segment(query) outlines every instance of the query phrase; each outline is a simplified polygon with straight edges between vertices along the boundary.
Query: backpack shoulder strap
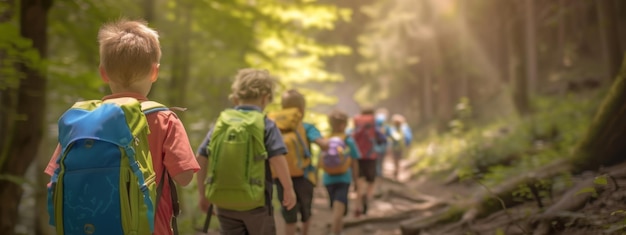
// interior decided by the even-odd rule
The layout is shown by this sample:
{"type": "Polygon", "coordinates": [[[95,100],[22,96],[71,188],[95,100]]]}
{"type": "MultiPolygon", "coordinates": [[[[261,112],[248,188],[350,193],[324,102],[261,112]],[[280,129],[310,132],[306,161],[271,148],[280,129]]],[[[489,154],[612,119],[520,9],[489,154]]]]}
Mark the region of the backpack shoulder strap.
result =
{"type": "Polygon", "coordinates": [[[299,133],[298,128],[294,129],[295,134],[298,140],[298,141],[303,148],[305,156],[305,158],[309,158],[311,157],[311,153],[310,152],[309,147],[304,140],[304,138],[308,138],[306,136],[306,129],[305,129],[303,124],[302,123],[298,124],[301,125],[303,130],[304,130],[304,133],[299,133]],[[303,134],[306,137],[302,137],[303,134]]]}
{"type": "Polygon", "coordinates": [[[169,110],[170,109],[166,106],[160,103],[153,101],[143,101],[145,102],[141,102],[141,108],[144,113],[145,114],[149,114],[154,112],[163,111],[169,110]]]}
{"type": "MultiPolygon", "coordinates": [[[[162,193],[163,189],[163,185],[167,175],[168,183],[170,187],[170,192],[172,203],[173,214],[171,223],[173,230],[173,234],[178,235],[177,217],[180,213],[178,195],[177,191],[176,186],[169,174],[166,173],[168,169],[163,169],[163,172],[161,176],[161,179],[157,187],[157,191],[156,200],[155,204],[158,206],[162,193]]],[[[141,109],[145,115],[156,112],[170,110],[168,107],[160,103],[153,101],[145,101],[141,103],[141,109]]]]}

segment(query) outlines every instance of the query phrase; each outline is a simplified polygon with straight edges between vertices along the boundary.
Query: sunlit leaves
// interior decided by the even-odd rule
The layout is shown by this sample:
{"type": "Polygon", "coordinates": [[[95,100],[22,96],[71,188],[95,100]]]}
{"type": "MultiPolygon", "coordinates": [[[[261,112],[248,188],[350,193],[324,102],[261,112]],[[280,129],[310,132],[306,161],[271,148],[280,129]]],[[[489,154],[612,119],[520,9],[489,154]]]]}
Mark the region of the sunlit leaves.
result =
{"type": "Polygon", "coordinates": [[[247,61],[255,67],[260,67],[268,69],[280,77],[282,82],[286,84],[297,83],[302,83],[314,81],[321,81],[334,82],[342,80],[339,75],[327,72],[322,61],[322,57],[348,53],[350,50],[342,46],[321,46],[311,39],[302,35],[290,32],[284,32],[280,35],[277,33],[269,31],[266,37],[261,38],[258,47],[259,51],[263,53],[263,57],[257,54],[248,54],[247,61]]]}
{"type": "Polygon", "coordinates": [[[598,176],[594,178],[594,184],[599,185],[607,185],[608,181],[607,178],[609,177],[606,175],[601,175],[603,176],[598,176]]]}
{"type": "Polygon", "coordinates": [[[578,191],[577,191],[576,195],[589,193],[593,196],[592,197],[596,198],[598,197],[598,193],[596,189],[593,187],[586,187],[584,188],[583,188],[578,191]]]}
{"type": "Polygon", "coordinates": [[[283,23],[295,23],[304,28],[313,28],[330,30],[334,28],[335,22],[339,20],[345,20],[349,19],[350,11],[345,9],[339,9],[338,7],[330,5],[308,4],[287,4],[284,3],[280,4],[266,4],[259,6],[262,13],[269,15],[283,23]]]}
{"type": "Polygon", "coordinates": [[[259,2],[257,6],[262,14],[266,14],[268,21],[257,21],[255,29],[258,53],[250,53],[246,54],[246,60],[251,66],[269,69],[273,74],[277,75],[285,86],[310,82],[336,82],[342,79],[340,75],[327,72],[324,67],[323,58],[351,53],[348,47],[336,45],[320,45],[312,36],[318,29],[332,29],[337,20],[344,20],[350,13],[346,10],[340,9],[334,6],[317,4],[288,3],[268,0],[259,2]]]}

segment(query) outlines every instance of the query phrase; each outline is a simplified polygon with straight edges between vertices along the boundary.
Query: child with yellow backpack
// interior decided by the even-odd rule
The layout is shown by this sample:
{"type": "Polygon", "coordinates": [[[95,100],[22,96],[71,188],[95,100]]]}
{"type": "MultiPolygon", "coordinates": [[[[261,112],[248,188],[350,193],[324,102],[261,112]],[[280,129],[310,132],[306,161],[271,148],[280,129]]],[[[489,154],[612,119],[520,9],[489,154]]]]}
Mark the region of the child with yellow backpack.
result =
{"type": "Polygon", "coordinates": [[[324,171],[323,178],[323,182],[328,192],[331,207],[333,210],[331,233],[329,234],[340,235],[343,229],[343,217],[348,213],[348,194],[351,182],[356,182],[359,173],[358,160],[360,157],[360,153],[353,138],[345,134],[348,118],[347,114],[338,110],[334,110],[327,118],[332,130],[328,140],[329,146],[328,151],[323,151],[319,160],[319,165],[324,171]]]}
{"type": "MultiPolygon", "coordinates": [[[[314,188],[317,178],[317,170],[311,163],[310,143],[315,143],[324,151],[327,147],[327,143],[317,128],[312,124],[303,122],[304,112],[306,104],[304,96],[298,90],[293,89],[285,92],[282,96],[282,110],[269,113],[267,116],[275,122],[280,130],[288,152],[286,157],[293,186],[296,196],[296,206],[292,209],[282,208],[282,214],[286,224],[285,229],[285,235],[296,235],[296,225],[298,221],[298,213],[302,223],[301,234],[306,235],[310,224],[312,203],[314,188]]],[[[282,200],[281,196],[283,189],[282,185],[277,184],[277,188],[279,199],[282,200]]]]}

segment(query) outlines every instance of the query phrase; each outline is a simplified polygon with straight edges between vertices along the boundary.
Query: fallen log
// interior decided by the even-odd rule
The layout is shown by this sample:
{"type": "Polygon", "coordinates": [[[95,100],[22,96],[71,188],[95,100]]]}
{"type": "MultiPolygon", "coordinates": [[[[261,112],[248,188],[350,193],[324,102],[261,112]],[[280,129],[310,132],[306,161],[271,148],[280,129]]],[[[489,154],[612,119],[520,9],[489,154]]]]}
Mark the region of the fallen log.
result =
{"type": "Polygon", "coordinates": [[[574,187],[569,190],[554,204],[549,207],[542,213],[536,216],[533,220],[549,220],[557,217],[558,213],[565,211],[576,211],[584,207],[584,205],[588,202],[592,195],[591,193],[580,193],[582,189],[589,188],[594,188],[594,179],[590,178],[583,181],[579,183],[574,187]]]}
{"type": "Polygon", "coordinates": [[[550,178],[561,173],[569,170],[570,166],[566,159],[559,159],[534,171],[526,173],[510,179],[495,187],[491,188],[487,188],[477,193],[468,201],[457,203],[444,211],[427,218],[416,218],[407,220],[402,222],[400,227],[403,235],[409,235],[418,234],[424,229],[440,224],[456,221],[460,224],[469,223],[478,218],[509,207],[518,203],[513,200],[512,192],[517,189],[520,184],[524,184],[541,179],[550,178]]]}
{"type": "Polygon", "coordinates": [[[405,220],[400,223],[400,228],[403,235],[410,234],[419,234],[423,229],[431,227],[437,224],[445,223],[449,222],[458,221],[461,217],[464,212],[461,208],[454,206],[450,206],[436,212],[429,217],[421,218],[416,218],[405,220]]]}
{"type": "MultiPolygon", "coordinates": [[[[581,193],[582,190],[586,188],[593,188],[596,194],[600,194],[604,190],[612,184],[609,183],[603,187],[594,183],[595,177],[590,177],[582,181],[568,191],[554,204],[548,208],[542,213],[532,218],[533,222],[538,224],[533,234],[534,235],[546,235],[552,233],[551,224],[556,220],[564,218],[572,218],[572,212],[582,209],[592,197],[592,193],[581,193]]],[[[622,178],[626,177],[626,163],[622,163],[602,170],[599,172],[606,174],[607,177],[611,178],[613,184],[614,190],[618,189],[617,183],[615,182],[615,178],[622,178]]]]}
{"type": "Polygon", "coordinates": [[[423,194],[409,190],[397,190],[391,189],[387,191],[387,196],[389,197],[393,197],[405,200],[412,202],[418,203],[433,202],[437,202],[441,201],[441,200],[433,196],[423,194]]]}

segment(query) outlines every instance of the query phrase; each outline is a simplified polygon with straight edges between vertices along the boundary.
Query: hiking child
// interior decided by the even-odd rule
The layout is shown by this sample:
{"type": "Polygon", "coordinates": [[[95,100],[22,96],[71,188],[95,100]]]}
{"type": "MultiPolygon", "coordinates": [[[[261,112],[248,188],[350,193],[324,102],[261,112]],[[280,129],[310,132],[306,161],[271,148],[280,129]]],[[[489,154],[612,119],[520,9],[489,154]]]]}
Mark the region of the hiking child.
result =
{"type": "MultiPolygon", "coordinates": [[[[286,235],[292,235],[296,234],[298,218],[299,213],[302,224],[301,234],[304,235],[308,234],[311,216],[312,203],[314,188],[317,178],[317,172],[315,168],[311,163],[310,143],[315,143],[324,151],[327,147],[327,143],[317,128],[312,124],[303,121],[306,105],[305,97],[298,90],[292,89],[283,93],[281,102],[282,110],[268,114],[271,119],[275,120],[281,132],[289,153],[286,156],[297,200],[296,206],[292,209],[282,208],[281,212],[285,221],[285,231],[286,235]]],[[[282,200],[281,192],[285,190],[279,185],[277,185],[277,191],[279,194],[279,199],[282,200]]]]}
{"type": "MultiPolygon", "coordinates": [[[[377,129],[390,141],[391,134],[390,125],[388,121],[389,111],[385,108],[378,108],[375,113],[375,120],[377,129]]],[[[376,145],[374,149],[378,156],[376,164],[376,173],[377,177],[383,177],[383,168],[384,162],[386,157],[391,154],[391,149],[386,142],[379,145],[376,145]]]]}
{"type": "Polygon", "coordinates": [[[328,192],[331,208],[333,209],[331,230],[330,234],[337,235],[342,234],[343,226],[343,217],[348,213],[348,195],[351,183],[358,179],[358,160],[360,157],[360,153],[353,138],[345,133],[348,121],[348,117],[345,113],[338,110],[335,110],[329,114],[328,119],[331,129],[329,144],[329,149],[322,153],[319,163],[322,169],[324,169],[323,182],[328,192]],[[336,145],[334,141],[339,141],[336,145]]]}
{"type": "Polygon", "coordinates": [[[367,214],[368,206],[368,202],[372,200],[376,184],[377,176],[377,159],[381,157],[379,152],[376,150],[377,146],[383,146],[386,142],[386,138],[382,132],[377,128],[373,109],[369,107],[366,107],[362,109],[361,113],[353,118],[354,127],[351,133],[361,154],[361,158],[358,160],[359,164],[359,180],[357,180],[357,194],[360,207],[355,210],[355,216],[358,216],[367,214]]]}
{"type": "Polygon", "coordinates": [[[263,235],[276,233],[272,205],[273,183],[270,167],[278,177],[281,186],[285,189],[281,198],[283,207],[290,209],[294,207],[296,200],[286,161],[284,156],[287,152],[279,130],[274,122],[270,120],[262,113],[266,106],[271,103],[276,81],[267,70],[247,69],[242,69],[237,74],[231,87],[232,91],[230,98],[236,105],[233,109],[227,109],[222,112],[211,130],[198,149],[197,158],[202,168],[198,174],[198,187],[200,195],[200,206],[202,210],[206,211],[210,202],[216,206],[221,233],[238,235],[251,234],[263,235]]]}
{"type": "Polygon", "coordinates": [[[391,137],[391,142],[390,146],[391,149],[394,168],[394,172],[393,174],[395,179],[398,179],[400,165],[400,161],[404,155],[411,141],[411,137],[410,134],[407,134],[407,127],[405,120],[403,116],[399,114],[394,114],[392,117],[392,125],[390,129],[391,137]]]}
{"type": "Polygon", "coordinates": [[[171,220],[178,211],[173,182],[185,186],[192,180],[194,172],[200,170],[183,125],[174,113],[163,106],[146,98],[158,76],[161,53],[157,32],[138,21],[121,20],[102,25],[98,35],[100,58],[99,72],[104,82],[108,84],[112,94],[96,100],[78,102],[59,119],[59,143],[44,172],[52,177],[49,187],[49,206],[51,221],[59,234],[173,234],[171,220]],[[110,200],[113,193],[118,193],[117,200],[110,200]],[[127,201],[119,199],[125,196],[127,201]]]}

